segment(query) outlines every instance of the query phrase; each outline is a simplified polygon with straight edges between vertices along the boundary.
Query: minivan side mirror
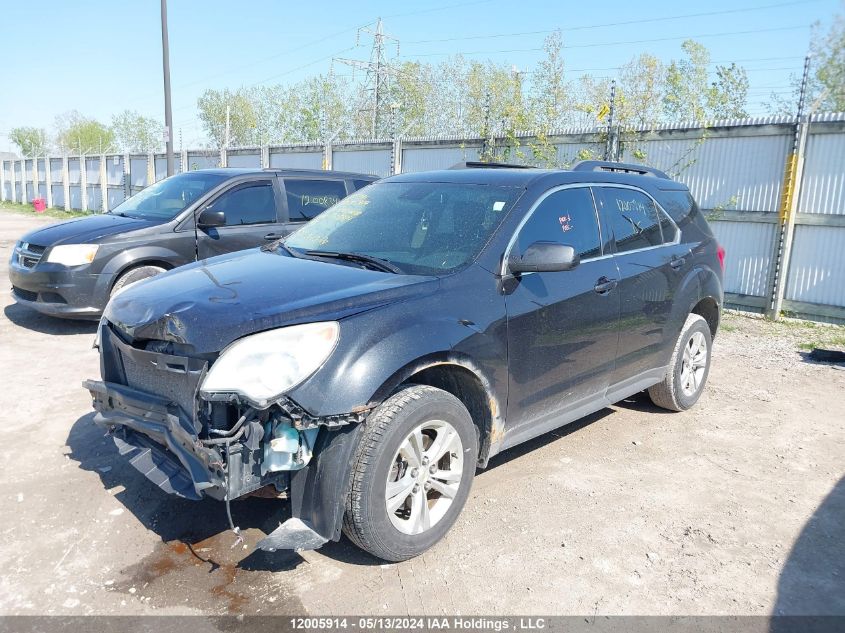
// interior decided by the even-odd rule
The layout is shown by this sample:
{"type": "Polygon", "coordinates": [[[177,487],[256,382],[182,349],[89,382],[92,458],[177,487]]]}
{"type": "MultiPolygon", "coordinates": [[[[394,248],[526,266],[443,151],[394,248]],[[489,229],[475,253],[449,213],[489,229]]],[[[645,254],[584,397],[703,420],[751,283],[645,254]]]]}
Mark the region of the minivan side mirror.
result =
{"type": "Polygon", "coordinates": [[[555,272],[573,270],[580,262],[580,257],[573,247],[555,242],[537,241],[528,246],[526,250],[521,255],[512,251],[508,263],[508,268],[511,273],[516,274],[532,272],[555,272]]]}
{"type": "Polygon", "coordinates": [[[216,210],[209,206],[202,211],[197,220],[197,226],[200,228],[209,228],[223,226],[226,224],[225,212],[216,210]]]}

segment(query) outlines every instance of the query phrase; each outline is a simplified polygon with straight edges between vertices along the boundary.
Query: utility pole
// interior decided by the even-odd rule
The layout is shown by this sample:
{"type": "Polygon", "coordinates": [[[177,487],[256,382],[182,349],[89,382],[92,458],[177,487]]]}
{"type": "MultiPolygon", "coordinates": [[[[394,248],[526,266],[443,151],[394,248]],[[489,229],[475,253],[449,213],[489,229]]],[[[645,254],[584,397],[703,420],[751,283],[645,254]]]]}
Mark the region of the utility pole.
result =
{"type": "Polygon", "coordinates": [[[172,176],[174,172],[173,141],[172,134],[171,90],[170,77],[169,52],[169,42],[167,22],[167,0],[161,0],[160,4],[161,10],[161,26],[162,48],[165,112],[165,127],[166,163],[167,176],[172,176]]]}
{"type": "Polygon", "coordinates": [[[791,152],[787,157],[782,187],[779,222],[774,245],[774,258],[769,279],[770,296],[765,315],[774,320],[778,320],[782,310],[788,269],[794,235],[796,214],[803,168],[804,151],[809,129],[809,116],[805,117],[806,93],[812,56],[806,55],[799,95],[798,108],[791,152]]]}
{"type": "Polygon", "coordinates": [[[390,78],[398,72],[387,63],[385,52],[385,43],[389,40],[396,42],[396,53],[399,54],[399,40],[384,33],[382,21],[379,17],[374,30],[367,27],[359,29],[356,41],[356,46],[362,32],[373,36],[370,60],[366,62],[359,60],[339,58],[333,60],[352,67],[365,70],[367,74],[366,90],[372,94],[372,104],[369,109],[370,127],[371,138],[377,138],[385,131],[383,118],[386,108],[386,103],[390,96],[390,78]]]}

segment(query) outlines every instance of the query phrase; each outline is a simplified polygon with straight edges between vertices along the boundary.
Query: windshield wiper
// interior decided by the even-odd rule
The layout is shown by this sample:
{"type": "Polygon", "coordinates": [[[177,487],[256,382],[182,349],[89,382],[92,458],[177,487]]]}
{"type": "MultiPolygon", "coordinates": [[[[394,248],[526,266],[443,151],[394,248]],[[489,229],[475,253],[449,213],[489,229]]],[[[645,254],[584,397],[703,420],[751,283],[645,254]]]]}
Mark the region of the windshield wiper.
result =
{"type": "Polygon", "coordinates": [[[395,274],[403,274],[401,269],[384,259],[364,254],[351,252],[350,253],[329,251],[309,250],[304,253],[309,256],[339,259],[367,265],[374,269],[395,274]]]}
{"type": "Polygon", "coordinates": [[[268,244],[260,246],[261,250],[266,251],[273,251],[277,249],[280,249],[290,256],[298,259],[300,255],[290,248],[285,245],[282,239],[278,239],[268,244]]]}

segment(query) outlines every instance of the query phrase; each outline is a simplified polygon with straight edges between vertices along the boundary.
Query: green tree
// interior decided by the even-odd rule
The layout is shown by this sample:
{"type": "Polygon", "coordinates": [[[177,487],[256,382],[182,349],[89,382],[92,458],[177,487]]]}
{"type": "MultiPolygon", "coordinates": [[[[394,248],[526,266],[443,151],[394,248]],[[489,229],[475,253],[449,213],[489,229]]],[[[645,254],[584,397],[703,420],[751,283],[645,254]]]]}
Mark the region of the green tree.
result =
{"type": "Polygon", "coordinates": [[[61,115],[56,118],[57,142],[64,151],[76,154],[100,154],[114,151],[115,136],[113,130],[100,122],[83,116],[78,111],[74,110],[61,115]]]}
{"type": "Polygon", "coordinates": [[[687,40],[681,45],[686,57],[669,63],[666,74],[666,90],[663,102],[666,116],[671,120],[701,121],[717,118],[732,118],[746,116],[747,96],[749,85],[746,71],[735,63],[728,66],[716,66],[714,80],[709,71],[711,59],[710,53],[704,45],[693,40],[687,40]]]}
{"type": "Polygon", "coordinates": [[[226,136],[227,105],[229,110],[229,147],[245,146],[254,144],[257,120],[252,95],[246,90],[242,88],[235,91],[208,89],[198,99],[198,116],[204,127],[207,134],[218,148],[225,146],[226,136]]]}
{"type": "Polygon", "coordinates": [[[569,96],[570,90],[564,79],[564,60],[562,50],[564,44],[559,30],[546,37],[543,47],[545,56],[538,64],[533,74],[531,89],[532,95],[529,99],[530,113],[532,127],[542,132],[546,132],[552,129],[564,127],[570,122],[570,114],[572,105],[569,96]]]}
{"type": "Polygon", "coordinates": [[[822,36],[820,24],[815,25],[813,37],[811,41],[811,52],[813,56],[814,73],[810,88],[810,96],[812,105],[818,109],[838,112],[845,111],[845,15],[840,14],[835,17],[831,26],[827,33],[822,36]]]}
{"type": "Polygon", "coordinates": [[[643,53],[621,67],[616,96],[616,106],[615,119],[619,126],[650,129],[657,125],[662,119],[663,111],[662,106],[666,85],[666,69],[663,63],[653,55],[643,53]]]}
{"type": "Polygon", "coordinates": [[[8,135],[10,140],[19,148],[23,156],[28,157],[42,156],[46,154],[48,149],[48,144],[46,134],[44,128],[30,127],[17,127],[10,130],[8,135]]]}
{"type": "Polygon", "coordinates": [[[125,110],[112,118],[112,129],[114,133],[116,147],[125,152],[155,152],[162,146],[164,126],[155,119],[145,117],[135,111],[125,110]]]}

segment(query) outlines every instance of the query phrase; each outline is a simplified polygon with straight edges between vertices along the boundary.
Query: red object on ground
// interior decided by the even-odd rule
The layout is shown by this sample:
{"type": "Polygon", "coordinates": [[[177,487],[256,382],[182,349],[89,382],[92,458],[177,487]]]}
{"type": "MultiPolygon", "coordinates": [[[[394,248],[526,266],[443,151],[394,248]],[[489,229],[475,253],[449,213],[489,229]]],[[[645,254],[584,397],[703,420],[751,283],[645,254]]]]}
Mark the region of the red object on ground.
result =
{"type": "Polygon", "coordinates": [[[32,200],[32,204],[36,212],[44,212],[46,209],[46,201],[42,198],[36,198],[32,200]]]}

